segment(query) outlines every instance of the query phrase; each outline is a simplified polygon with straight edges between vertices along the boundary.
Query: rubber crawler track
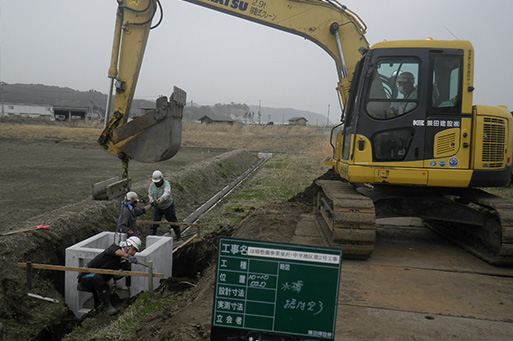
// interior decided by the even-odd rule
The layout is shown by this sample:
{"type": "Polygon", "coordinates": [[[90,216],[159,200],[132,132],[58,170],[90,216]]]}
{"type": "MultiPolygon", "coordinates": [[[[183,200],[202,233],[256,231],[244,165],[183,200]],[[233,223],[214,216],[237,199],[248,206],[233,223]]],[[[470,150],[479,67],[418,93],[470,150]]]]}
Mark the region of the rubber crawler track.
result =
{"type": "Polygon", "coordinates": [[[513,201],[510,199],[501,198],[481,190],[473,189],[464,194],[460,198],[466,201],[477,210],[482,212],[485,217],[485,222],[482,226],[426,220],[428,226],[473,254],[489,263],[496,265],[513,265],[513,201]]]}
{"type": "Polygon", "coordinates": [[[322,188],[318,195],[317,208],[318,215],[323,219],[317,219],[320,225],[325,238],[330,246],[343,248],[343,258],[364,259],[369,258],[373,251],[376,239],[376,215],[374,205],[372,200],[357,192],[351,184],[338,180],[317,180],[316,184],[322,188]]]}

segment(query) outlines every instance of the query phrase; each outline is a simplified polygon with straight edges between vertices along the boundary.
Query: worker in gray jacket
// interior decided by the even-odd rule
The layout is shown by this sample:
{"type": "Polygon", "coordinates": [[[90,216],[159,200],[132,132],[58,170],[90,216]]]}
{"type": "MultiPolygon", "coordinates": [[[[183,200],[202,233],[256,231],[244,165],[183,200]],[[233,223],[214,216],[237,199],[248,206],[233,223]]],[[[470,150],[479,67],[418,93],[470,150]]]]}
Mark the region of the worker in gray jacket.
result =
{"type": "MultiPolygon", "coordinates": [[[[162,217],[164,216],[168,222],[178,222],[176,215],[175,208],[170,181],[164,179],[162,172],[158,170],[155,170],[152,175],[152,182],[149,187],[148,192],[149,200],[154,209],[153,221],[161,221],[162,217]]],[[[172,226],[176,236],[176,242],[178,243],[182,242],[180,226],[172,226]]],[[[158,226],[157,224],[152,224],[152,234],[156,235],[158,226]]]]}
{"type": "Polygon", "coordinates": [[[121,211],[118,220],[116,232],[119,233],[126,233],[130,237],[136,235],[136,217],[137,217],[145,213],[151,209],[151,203],[143,207],[136,207],[139,201],[138,196],[135,192],[128,192],[125,197],[121,204],[121,211]]]}

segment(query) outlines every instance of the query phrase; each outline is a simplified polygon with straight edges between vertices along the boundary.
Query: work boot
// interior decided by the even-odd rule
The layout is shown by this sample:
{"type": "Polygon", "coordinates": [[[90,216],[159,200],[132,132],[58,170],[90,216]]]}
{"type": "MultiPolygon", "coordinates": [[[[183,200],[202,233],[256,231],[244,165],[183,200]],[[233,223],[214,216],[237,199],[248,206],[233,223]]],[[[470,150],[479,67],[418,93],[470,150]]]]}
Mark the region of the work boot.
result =
{"type": "Polygon", "coordinates": [[[111,304],[108,292],[107,291],[103,291],[99,293],[99,296],[104,306],[105,310],[108,313],[106,314],[112,315],[116,314],[118,312],[111,304]]]}
{"type": "Polygon", "coordinates": [[[181,241],[182,240],[181,235],[181,227],[179,226],[175,227],[173,227],[173,230],[175,234],[176,238],[177,241],[181,241]]]}
{"type": "Polygon", "coordinates": [[[97,293],[93,290],[93,296],[94,308],[96,311],[99,307],[101,303],[100,299],[99,298],[97,293]]]}

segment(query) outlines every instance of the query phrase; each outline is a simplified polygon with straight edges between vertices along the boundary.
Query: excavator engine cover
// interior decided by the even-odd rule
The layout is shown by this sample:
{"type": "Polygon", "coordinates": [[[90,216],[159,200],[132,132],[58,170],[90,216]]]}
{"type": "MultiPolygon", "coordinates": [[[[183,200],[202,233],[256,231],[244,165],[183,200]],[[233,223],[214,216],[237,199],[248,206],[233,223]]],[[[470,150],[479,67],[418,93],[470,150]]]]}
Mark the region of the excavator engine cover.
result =
{"type": "Polygon", "coordinates": [[[126,154],[129,158],[141,162],[149,163],[166,160],[174,156],[178,151],[181,145],[182,127],[183,109],[186,103],[186,92],[178,87],[174,87],[174,91],[170,97],[169,103],[165,96],[158,98],[156,102],[156,108],[145,114],[128,122],[114,130],[112,140],[116,147],[126,154]]]}

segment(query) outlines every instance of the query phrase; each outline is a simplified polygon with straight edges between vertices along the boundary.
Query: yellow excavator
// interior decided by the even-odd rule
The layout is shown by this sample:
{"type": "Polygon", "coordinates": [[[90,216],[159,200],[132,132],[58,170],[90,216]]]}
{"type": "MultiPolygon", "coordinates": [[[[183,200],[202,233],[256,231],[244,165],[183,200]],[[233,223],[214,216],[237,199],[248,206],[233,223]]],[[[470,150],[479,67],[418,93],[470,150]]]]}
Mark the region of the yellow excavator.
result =
{"type": "MultiPolygon", "coordinates": [[[[320,187],[317,207],[328,243],[343,248],[344,257],[367,258],[372,254],[376,237],[376,218],[395,216],[414,216],[422,218],[427,224],[479,257],[493,264],[513,265],[513,201],[494,196],[478,188],[509,186],[512,177],[513,135],[513,117],[506,107],[473,105],[472,98],[474,87],[474,52],[471,43],[463,40],[448,41],[432,40],[386,41],[370,46],[365,37],[367,27],[358,16],[336,0],[275,0],[271,1],[213,0],[184,0],[192,3],[304,37],[321,47],[333,58],[339,79],[336,87],[342,107],[341,123],[332,130],[331,142],[334,154],[323,162],[333,170],[331,178],[315,181],[320,187]]],[[[139,155],[148,153],[155,162],[171,156],[170,138],[156,151],[152,150],[153,142],[147,143],[146,136],[131,138],[143,128],[127,129],[125,120],[133,93],[151,21],[159,0],[119,0],[118,20],[124,41],[139,42],[138,48],[121,49],[120,56],[134,59],[123,73],[120,66],[118,74],[121,85],[116,86],[116,111],[99,141],[110,152],[124,160],[132,158],[146,161],[139,155]],[[132,30],[141,30],[136,39],[132,30]],[[146,147],[150,149],[139,149],[139,144],[146,147]]],[[[179,96],[169,107],[183,107],[185,95],[180,89],[179,96]]],[[[143,120],[143,127],[160,130],[160,123],[150,124],[143,120]]],[[[109,74],[114,80],[116,67],[112,66],[109,74]]],[[[115,39],[113,56],[118,54],[115,39]]]]}

